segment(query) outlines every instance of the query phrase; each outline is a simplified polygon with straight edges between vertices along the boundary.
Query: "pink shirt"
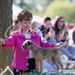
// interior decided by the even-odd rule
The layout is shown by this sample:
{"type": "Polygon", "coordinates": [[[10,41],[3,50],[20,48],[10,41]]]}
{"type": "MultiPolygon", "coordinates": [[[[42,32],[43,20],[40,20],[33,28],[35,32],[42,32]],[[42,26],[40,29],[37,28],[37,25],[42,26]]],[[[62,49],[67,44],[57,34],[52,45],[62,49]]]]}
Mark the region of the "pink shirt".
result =
{"type": "MultiPolygon", "coordinates": [[[[25,51],[22,47],[23,42],[26,40],[26,39],[22,32],[20,31],[14,31],[16,32],[12,32],[9,37],[5,42],[5,44],[1,45],[6,48],[11,47],[13,48],[13,59],[11,67],[12,65],[12,67],[17,69],[24,70],[24,71],[27,70],[27,65],[29,54],[29,50],[31,49],[27,48],[25,51]]],[[[56,44],[42,43],[40,36],[35,32],[33,33],[34,32],[30,32],[31,37],[30,40],[31,40],[37,44],[38,46],[47,47],[54,47],[55,45],[56,44]]]]}

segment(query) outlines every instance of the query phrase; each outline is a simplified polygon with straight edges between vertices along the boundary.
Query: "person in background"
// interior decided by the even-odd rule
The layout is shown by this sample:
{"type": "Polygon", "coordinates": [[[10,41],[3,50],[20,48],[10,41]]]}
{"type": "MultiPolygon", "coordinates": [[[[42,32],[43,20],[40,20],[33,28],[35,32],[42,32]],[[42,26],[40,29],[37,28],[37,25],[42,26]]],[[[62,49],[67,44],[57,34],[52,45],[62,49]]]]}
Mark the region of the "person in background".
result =
{"type": "Polygon", "coordinates": [[[74,44],[75,46],[75,26],[73,29],[72,38],[74,44]]]}
{"type": "MultiPolygon", "coordinates": [[[[50,17],[45,17],[45,19],[44,19],[44,24],[39,27],[39,30],[40,30],[39,35],[40,33],[42,34],[40,35],[43,42],[48,42],[48,43],[57,43],[55,38],[55,31],[54,31],[54,27],[52,26],[51,19],[50,17]]],[[[43,62],[43,68],[47,68],[48,69],[48,71],[55,70],[56,71],[55,65],[57,66],[57,71],[59,69],[59,64],[61,68],[63,68],[63,66],[60,60],[59,51],[54,52],[55,53],[53,57],[51,57],[51,59],[46,59],[46,60],[44,60],[45,61],[45,63],[43,62]],[[53,66],[53,69],[51,68],[51,69],[49,69],[51,67],[53,66]],[[49,61],[53,61],[53,62],[49,62],[49,61]],[[52,64],[55,64],[55,65],[52,65],[52,64]],[[48,63],[46,64],[46,62],[48,63]],[[48,65],[47,64],[48,64],[48,65]],[[50,65],[50,66],[49,66],[50,65]],[[49,67],[49,68],[48,67],[49,67]]],[[[49,57],[50,58],[50,57],[49,57]]]]}
{"type": "MultiPolygon", "coordinates": [[[[39,28],[42,33],[42,37],[45,37],[43,39],[44,42],[57,43],[59,41],[57,40],[59,37],[64,39],[63,36],[61,35],[57,37],[56,35],[56,28],[57,28],[57,25],[55,29],[55,25],[54,26],[53,28],[51,24],[51,19],[48,17],[45,18],[45,20],[44,20],[44,25],[43,25],[39,28]],[[49,29],[49,31],[45,29],[45,28],[49,29]],[[48,32],[45,34],[45,32],[48,32]],[[47,25],[48,24],[48,25],[47,25]]],[[[60,50],[62,53],[65,54],[67,57],[69,57],[70,60],[75,60],[75,59],[72,55],[68,50],[66,50],[66,48],[62,48],[60,50]]],[[[55,24],[56,24],[56,23],[58,19],[57,18],[55,24]]],[[[67,44],[66,45],[69,43],[66,40],[67,44]]],[[[57,31],[57,34],[60,33],[57,31]]],[[[64,40],[62,42],[65,42],[64,40]]],[[[60,40],[59,42],[61,42],[60,40]]],[[[74,48],[72,48],[74,50],[74,48]]],[[[61,26],[61,25],[58,25],[61,26]]],[[[62,66],[62,63],[61,66],[62,66]]],[[[63,23],[62,24],[63,24],[63,23]]],[[[62,27],[63,28],[63,27],[62,27]]],[[[67,31],[67,30],[66,30],[67,31]]],[[[67,33],[67,32],[66,32],[67,33]]],[[[70,48],[71,49],[71,48],[70,48]]],[[[57,54],[58,55],[58,54],[57,54]]]]}
{"type": "Polygon", "coordinates": [[[69,42],[68,33],[68,26],[66,26],[64,19],[62,16],[57,16],[56,19],[54,26],[55,30],[55,37],[57,42],[59,42],[64,41],[62,42],[66,41],[67,43],[67,45],[63,48],[61,48],[61,52],[67,56],[69,60],[75,60],[74,55],[75,57],[75,47],[69,46],[69,42]]]}
{"type": "Polygon", "coordinates": [[[44,37],[46,33],[48,33],[50,29],[51,19],[50,17],[46,17],[44,20],[44,24],[40,26],[39,25],[39,29],[42,33],[42,37],[44,37]]]}

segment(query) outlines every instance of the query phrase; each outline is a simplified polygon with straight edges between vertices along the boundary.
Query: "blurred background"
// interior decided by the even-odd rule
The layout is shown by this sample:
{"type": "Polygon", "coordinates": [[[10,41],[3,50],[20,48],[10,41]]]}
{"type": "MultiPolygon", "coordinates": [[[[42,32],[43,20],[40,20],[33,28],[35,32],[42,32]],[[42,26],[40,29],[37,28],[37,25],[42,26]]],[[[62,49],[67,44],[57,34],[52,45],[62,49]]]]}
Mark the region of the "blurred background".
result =
{"type": "Polygon", "coordinates": [[[60,15],[64,16],[66,21],[69,22],[74,22],[75,20],[75,0],[13,0],[13,3],[23,9],[30,9],[33,13],[34,14],[38,16],[51,16],[49,17],[53,18],[58,15],[60,15]]]}
{"type": "MultiPolygon", "coordinates": [[[[13,20],[15,20],[17,15],[18,15],[19,12],[23,9],[27,9],[31,10],[34,16],[33,15],[33,20],[37,21],[41,23],[42,23],[45,16],[48,16],[52,18],[52,22],[53,22],[56,16],[63,16],[65,20],[65,22],[69,24],[69,26],[73,29],[69,30],[69,33],[70,42],[71,46],[73,43],[72,38],[72,34],[75,29],[75,0],[13,0],[13,20]]],[[[74,34],[75,36],[75,33],[74,34]]]]}

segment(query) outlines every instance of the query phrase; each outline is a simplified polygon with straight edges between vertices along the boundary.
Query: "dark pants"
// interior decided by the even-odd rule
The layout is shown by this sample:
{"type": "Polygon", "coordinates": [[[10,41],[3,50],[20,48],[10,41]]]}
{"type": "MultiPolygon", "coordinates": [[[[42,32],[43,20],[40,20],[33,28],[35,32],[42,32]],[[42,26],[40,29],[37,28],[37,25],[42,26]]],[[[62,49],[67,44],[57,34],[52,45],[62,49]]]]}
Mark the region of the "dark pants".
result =
{"type": "Polygon", "coordinates": [[[27,72],[29,72],[33,70],[35,70],[36,66],[35,59],[33,58],[29,58],[28,61],[28,68],[27,72]]]}
{"type": "MultiPolygon", "coordinates": [[[[17,69],[15,68],[13,68],[13,71],[14,75],[19,75],[17,73],[17,69]]],[[[22,70],[18,70],[18,73],[21,74],[24,72],[22,70]]]]}

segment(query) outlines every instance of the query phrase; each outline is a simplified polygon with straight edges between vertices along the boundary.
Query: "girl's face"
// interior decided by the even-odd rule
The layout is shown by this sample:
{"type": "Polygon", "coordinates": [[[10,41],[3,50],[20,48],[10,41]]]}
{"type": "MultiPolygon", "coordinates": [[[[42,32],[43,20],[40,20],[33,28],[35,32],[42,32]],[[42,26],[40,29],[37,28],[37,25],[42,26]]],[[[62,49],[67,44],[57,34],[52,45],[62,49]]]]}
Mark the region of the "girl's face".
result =
{"type": "Polygon", "coordinates": [[[59,29],[64,25],[64,19],[63,18],[59,20],[57,24],[59,29]]]}
{"type": "Polygon", "coordinates": [[[21,23],[21,29],[25,31],[29,30],[31,27],[31,21],[33,20],[25,21],[27,20],[22,20],[21,23]]]}

